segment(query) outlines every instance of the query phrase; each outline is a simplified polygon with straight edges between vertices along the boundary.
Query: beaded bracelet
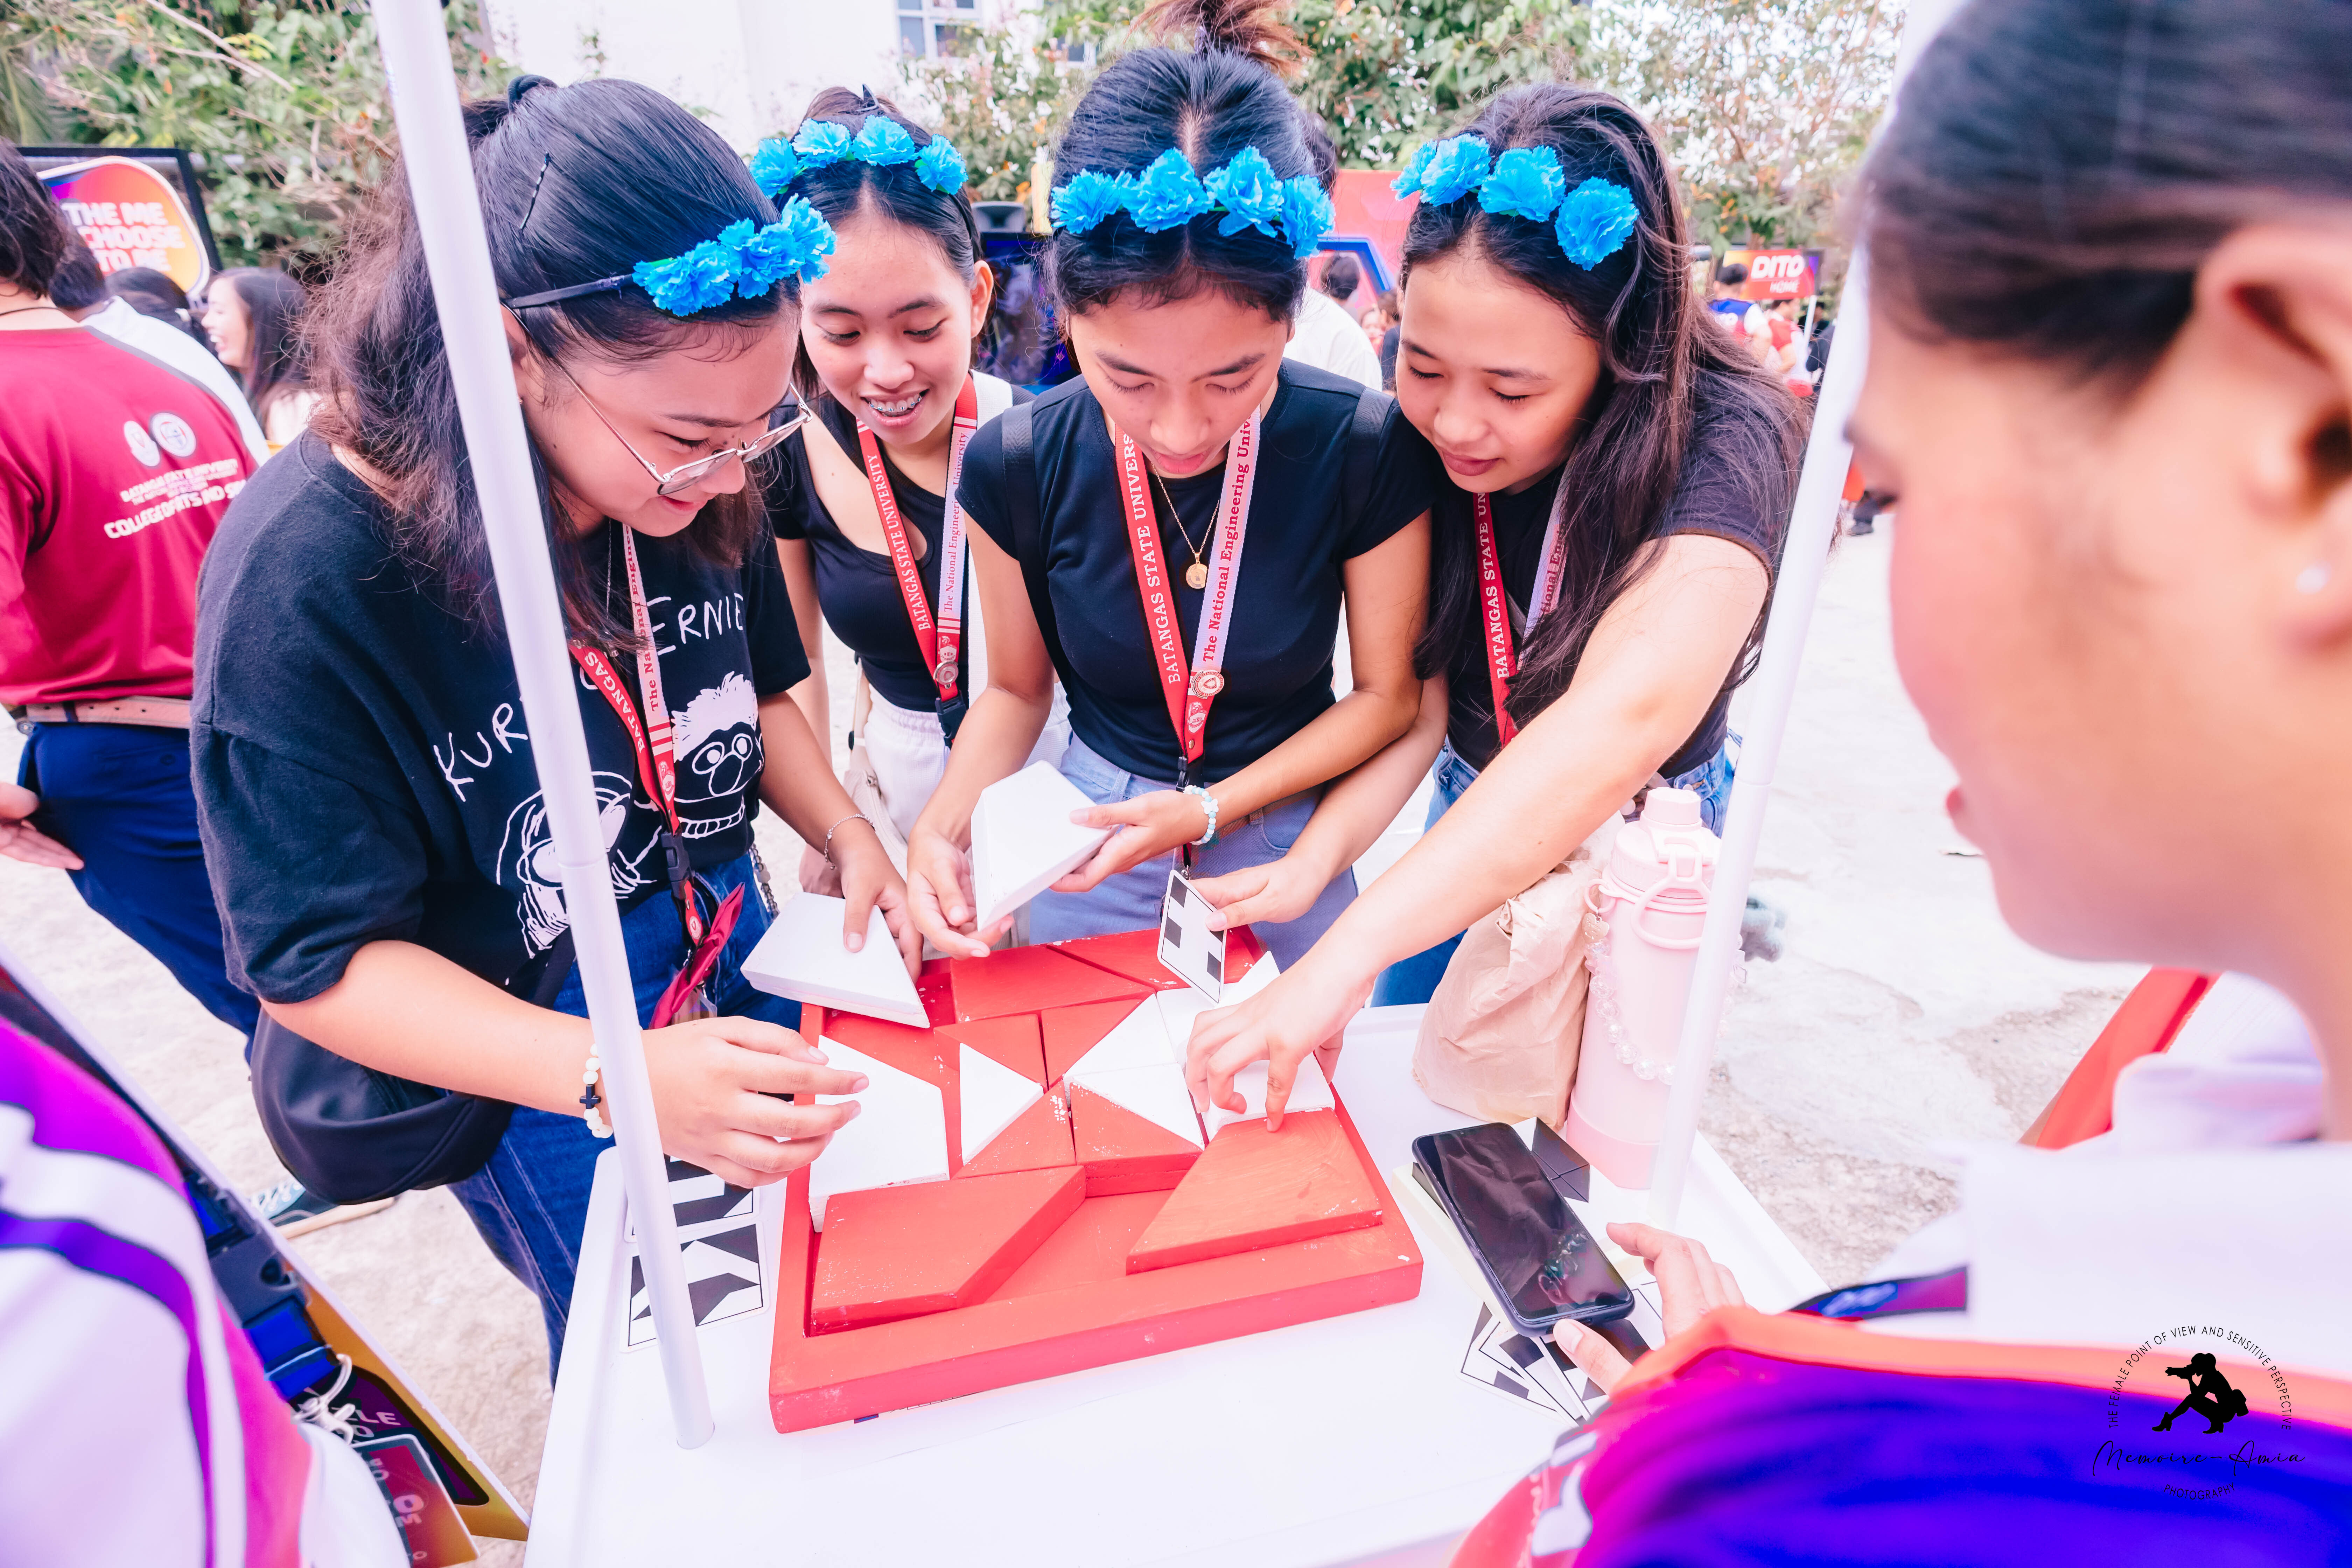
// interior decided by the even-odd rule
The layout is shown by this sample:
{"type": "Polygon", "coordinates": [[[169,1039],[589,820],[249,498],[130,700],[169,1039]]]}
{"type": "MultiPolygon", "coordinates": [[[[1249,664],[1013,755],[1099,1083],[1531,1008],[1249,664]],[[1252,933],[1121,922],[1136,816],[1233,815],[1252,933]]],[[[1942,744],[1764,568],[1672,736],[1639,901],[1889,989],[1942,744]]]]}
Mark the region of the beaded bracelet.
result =
{"type": "Polygon", "coordinates": [[[1207,847],[1216,843],[1219,809],[1219,801],[1202,786],[1187,784],[1182,794],[1195,797],[1201,802],[1206,816],[1207,825],[1204,833],[1191,843],[1195,847],[1207,847]]]}
{"type": "Polygon", "coordinates": [[[829,862],[833,859],[831,849],[834,837],[839,827],[853,820],[866,822],[870,827],[872,822],[861,812],[854,812],[842,818],[828,828],[824,837],[822,853],[829,862]]]}
{"type": "Polygon", "coordinates": [[[604,1099],[598,1090],[602,1068],[599,1052],[593,1039],[583,1072],[583,1091],[578,1101],[583,1108],[583,1120],[592,1136],[600,1139],[612,1137],[612,1129],[600,1110],[604,1099]]]}

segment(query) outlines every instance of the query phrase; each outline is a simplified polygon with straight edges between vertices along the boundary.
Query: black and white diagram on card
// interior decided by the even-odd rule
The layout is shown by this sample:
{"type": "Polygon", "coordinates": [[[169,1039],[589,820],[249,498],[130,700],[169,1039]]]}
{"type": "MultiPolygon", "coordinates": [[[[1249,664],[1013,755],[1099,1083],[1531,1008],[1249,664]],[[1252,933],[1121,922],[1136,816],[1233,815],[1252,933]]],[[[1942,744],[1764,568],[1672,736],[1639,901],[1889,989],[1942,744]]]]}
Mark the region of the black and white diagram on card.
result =
{"type": "MultiPolygon", "coordinates": [[[[759,1310],[764,1302],[754,1194],[686,1163],[672,1158],[667,1162],[669,1194],[675,1215],[691,1307],[698,1328],[759,1310]]],[[[630,1292],[625,1346],[632,1349],[654,1342],[656,1333],[634,1225],[629,1233],[630,1292]]]]}
{"type": "Polygon", "coordinates": [[[1560,1415],[1571,1425],[1580,1425],[1594,1414],[1606,1395],[1551,1344],[1530,1338],[1483,1302],[1462,1358],[1462,1375],[1505,1396],[1560,1415]]]}
{"type": "Polygon", "coordinates": [[[1208,927],[1214,907],[1196,890],[1183,868],[1178,865],[1170,870],[1164,899],[1158,956],[1162,965],[1185,980],[1214,1003],[1221,1001],[1227,964],[1227,932],[1208,927]]]}

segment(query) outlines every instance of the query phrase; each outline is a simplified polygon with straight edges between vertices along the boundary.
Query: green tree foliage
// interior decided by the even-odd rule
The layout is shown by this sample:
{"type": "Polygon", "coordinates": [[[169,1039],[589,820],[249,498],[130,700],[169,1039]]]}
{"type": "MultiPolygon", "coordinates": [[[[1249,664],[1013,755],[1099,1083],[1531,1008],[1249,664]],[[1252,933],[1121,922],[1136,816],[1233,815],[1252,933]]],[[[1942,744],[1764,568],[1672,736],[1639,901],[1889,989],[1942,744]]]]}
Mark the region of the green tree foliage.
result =
{"type": "Polygon", "coordinates": [[[1903,7],[1890,0],[1603,0],[1578,63],[1588,75],[1638,105],[1667,142],[1686,188],[1697,237],[1722,247],[1753,242],[1770,247],[1835,246],[1834,205],[1888,100],[1903,7]]]}
{"type": "MultiPolygon", "coordinates": [[[[302,273],[322,267],[361,197],[384,173],[393,153],[393,120],[369,9],[358,0],[0,0],[0,103],[31,136],[99,146],[179,146],[194,154],[219,249],[231,266],[274,262],[302,273]],[[38,89],[38,110],[28,119],[15,109],[27,88],[38,89]]],[[[492,53],[476,0],[454,0],[446,11],[462,94],[493,94],[508,72],[492,53]]]]}
{"type": "Polygon", "coordinates": [[[920,117],[954,142],[966,160],[972,198],[981,201],[1027,201],[1033,160],[1040,148],[1050,146],[1059,122],[1090,73],[1067,62],[1066,46],[1044,34],[1032,17],[1015,16],[991,26],[964,28],[949,56],[903,60],[899,71],[911,97],[920,105],[920,117]]]}

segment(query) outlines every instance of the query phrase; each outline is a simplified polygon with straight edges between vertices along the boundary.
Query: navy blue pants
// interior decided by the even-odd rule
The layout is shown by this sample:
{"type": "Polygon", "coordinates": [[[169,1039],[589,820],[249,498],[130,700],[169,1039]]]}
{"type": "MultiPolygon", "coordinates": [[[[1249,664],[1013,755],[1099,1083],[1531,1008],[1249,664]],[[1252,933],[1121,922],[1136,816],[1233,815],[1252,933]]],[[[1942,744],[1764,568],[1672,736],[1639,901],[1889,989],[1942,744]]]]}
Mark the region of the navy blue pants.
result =
{"type": "Polygon", "coordinates": [[[81,856],[84,867],[68,874],[89,906],[163,963],[211,1014],[249,1037],[257,1018],[257,1001],[232,983],[226,972],[222,930],[203,858],[185,732],[168,729],[99,724],[34,724],[20,763],[19,781],[42,798],[32,825],[81,856]]]}

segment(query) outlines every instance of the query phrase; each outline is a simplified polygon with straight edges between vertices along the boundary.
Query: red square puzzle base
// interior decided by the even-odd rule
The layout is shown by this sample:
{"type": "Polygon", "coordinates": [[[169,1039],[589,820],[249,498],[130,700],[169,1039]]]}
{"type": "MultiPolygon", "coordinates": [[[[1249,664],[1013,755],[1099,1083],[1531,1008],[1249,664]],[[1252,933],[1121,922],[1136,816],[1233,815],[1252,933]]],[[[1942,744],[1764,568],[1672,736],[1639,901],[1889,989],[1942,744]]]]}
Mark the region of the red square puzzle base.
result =
{"type": "Polygon", "coordinates": [[[1381,1206],[1378,1224],[1318,1238],[1129,1274],[1128,1252],[1170,1195],[1160,1190],[1089,1198],[988,1298],[970,1306],[894,1321],[812,1334],[807,1321],[818,1237],[811,1224],[805,1172],[790,1178],[782,1223],[770,1397],[778,1431],[801,1431],[1130,1359],[1411,1300],[1420,1290],[1422,1256],[1373,1161],[1342,1107],[1339,1119],[1381,1206]]]}

